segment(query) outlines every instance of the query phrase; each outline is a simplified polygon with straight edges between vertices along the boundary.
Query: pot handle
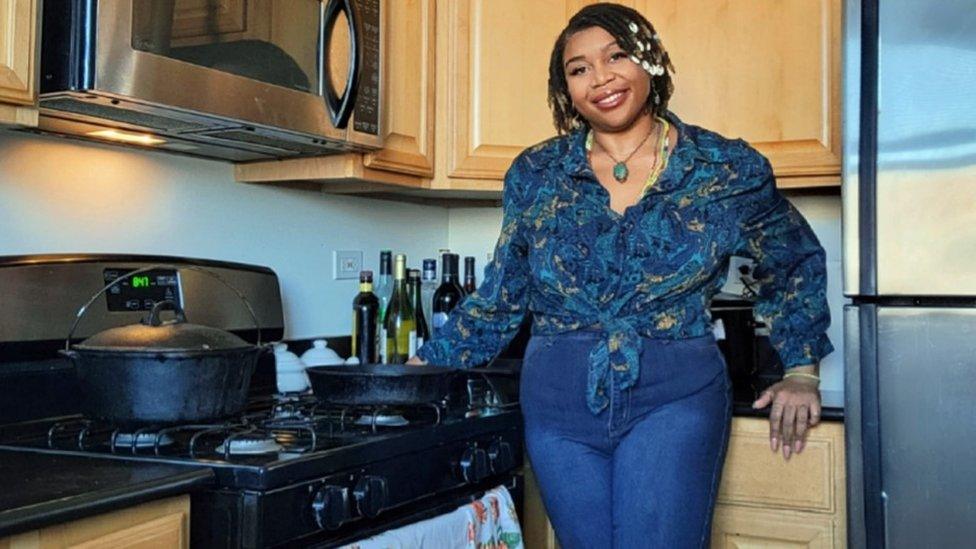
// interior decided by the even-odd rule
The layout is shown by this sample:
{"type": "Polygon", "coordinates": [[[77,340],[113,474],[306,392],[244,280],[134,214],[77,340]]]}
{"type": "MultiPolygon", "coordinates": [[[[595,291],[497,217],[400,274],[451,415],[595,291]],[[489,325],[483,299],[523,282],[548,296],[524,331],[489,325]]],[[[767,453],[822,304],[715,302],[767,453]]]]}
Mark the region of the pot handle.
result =
{"type": "MultiPolygon", "coordinates": [[[[140,268],[118,277],[105,286],[91,297],[79,310],[68,334],[65,343],[65,352],[70,352],[70,342],[80,322],[93,302],[110,289],[129,277],[156,269],[189,270],[200,272],[215,279],[237,295],[246,309],[254,324],[257,334],[257,347],[262,346],[261,327],[256,315],[250,303],[242,292],[211,270],[193,265],[186,265],[180,266],[165,264],[155,264],[146,267],[140,268]]],[[[184,310],[171,300],[164,300],[155,304],[150,314],[150,321],[159,322],[158,315],[164,303],[170,303],[175,306],[178,321],[186,322],[184,310]]]]}
{"type": "Polygon", "coordinates": [[[183,323],[187,322],[185,312],[182,307],[173,300],[167,299],[158,302],[154,304],[149,314],[141,323],[156,327],[160,326],[164,323],[160,319],[160,312],[166,309],[173,310],[176,317],[176,323],[183,323]]]}

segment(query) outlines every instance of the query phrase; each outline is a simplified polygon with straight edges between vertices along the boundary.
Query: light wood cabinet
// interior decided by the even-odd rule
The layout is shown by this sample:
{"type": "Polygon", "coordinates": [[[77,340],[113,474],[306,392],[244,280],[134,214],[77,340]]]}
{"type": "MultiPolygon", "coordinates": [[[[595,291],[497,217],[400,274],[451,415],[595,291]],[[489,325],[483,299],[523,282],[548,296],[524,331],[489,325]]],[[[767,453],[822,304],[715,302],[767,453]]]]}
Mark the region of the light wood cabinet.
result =
{"type": "Polygon", "coordinates": [[[29,126],[36,126],[38,117],[37,104],[37,86],[39,21],[38,14],[40,0],[0,0],[0,125],[29,126]]]}
{"type": "MultiPolygon", "coordinates": [[[[841,548],[846,546],[846,512],[843,423],[822,422],[808,434],[807,445],[801,454],[792,456],[788,462],[769,450],[768,419],[737,417],[732,421],[732,429],[712,526],[712,548],[841,548]]],[[[525,477],[526,484],[523,527],[527,547],[553,549],[559,546],[547,517],[531,470],[527,465],[525,477]]]]}
{"type": "Polygon", "coordinates": [[[839,186],[841,162],[841,0],[760,0],[744,2],[729,0],[647,0],[644,12],[660,34],[676,68],[674,94],[669,108],[685,121],[711,129],[726,136],[744,138],[770,159],[780,187],[839,186]]]}
{"type": "Polygon", "coordinates": [[[400,0],[383,4],[389,12],[387,16],[385,79],[387,89],[383,111],[386,119],[384,150],[366,156],[364,163],[366,167],[429,178],[434,176],[435,63],[435,26],[436,8],[434,0],[400,0]]]}
{"type": "MultiPolygon", "coordinates": [[[[521,150],[556,134],[546,100],[549,57],[554,41],[571,16],[591,0],[404,0],[383,3],[386,16],[385,98],[386,147],[374,154],[287,160],[239,165],[235,172],[242,181],[300,181],[322,185],[326,191],[355,193],[386,192],[422,197],[500,198],[504,173],[521,150]]],[[[682,119],[732,137],[743,137],[770,158],[781,187],[839,186],[840,172],[840,37],[841,0],[757,0],[751,3],[728,0],[619,0],[647,15],[657,28],[676,65],[675,93],[670,106],[682,119]]]]}
{"type": "Polygon", "coordinates": [[[64,548],[81,549],[114,548],[122,547],[135,549],[146,548],[186,549],[189,545],[189,523],[190,503],[189,496],[180,496],[135,506],[131,508],[112,512],[38,530],[31,531],[0,539],[0,549],[59,549],[64,548]]]}

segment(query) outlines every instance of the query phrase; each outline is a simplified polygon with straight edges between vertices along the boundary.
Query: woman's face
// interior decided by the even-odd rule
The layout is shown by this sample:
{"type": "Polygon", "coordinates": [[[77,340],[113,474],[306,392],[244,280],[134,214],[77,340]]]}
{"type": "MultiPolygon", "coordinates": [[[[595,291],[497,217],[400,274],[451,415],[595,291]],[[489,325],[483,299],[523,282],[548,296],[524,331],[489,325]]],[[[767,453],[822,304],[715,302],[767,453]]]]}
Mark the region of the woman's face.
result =
{"type": "Polygon", "coordinates": [[[619,131],[630,127],[644,111],[650,89],[650,76],[637,64],[631,61],[627,52],[620,48],[613,36],[601,27],[591,27],[575,33],[567,40],[563,55],[564,70],[570,97],[575,108],[590,124],[594,129],[604,131],[619,131]]]}

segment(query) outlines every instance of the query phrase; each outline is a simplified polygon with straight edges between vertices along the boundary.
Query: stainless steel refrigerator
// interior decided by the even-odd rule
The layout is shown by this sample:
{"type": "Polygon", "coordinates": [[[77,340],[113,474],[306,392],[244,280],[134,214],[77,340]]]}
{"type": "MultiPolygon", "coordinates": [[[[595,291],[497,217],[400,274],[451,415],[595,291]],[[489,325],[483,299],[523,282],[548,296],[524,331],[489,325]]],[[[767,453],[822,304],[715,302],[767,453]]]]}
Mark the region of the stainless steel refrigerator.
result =
{"type": "Polygon", "coordinates": [[[852,303],[845,308],[845,404],[847,437],[849,538],[851,547],[976,547],[976,0],[849,0],[845,8],[844,139],[843,207],[844,225],[844,288],[852,303]]]}

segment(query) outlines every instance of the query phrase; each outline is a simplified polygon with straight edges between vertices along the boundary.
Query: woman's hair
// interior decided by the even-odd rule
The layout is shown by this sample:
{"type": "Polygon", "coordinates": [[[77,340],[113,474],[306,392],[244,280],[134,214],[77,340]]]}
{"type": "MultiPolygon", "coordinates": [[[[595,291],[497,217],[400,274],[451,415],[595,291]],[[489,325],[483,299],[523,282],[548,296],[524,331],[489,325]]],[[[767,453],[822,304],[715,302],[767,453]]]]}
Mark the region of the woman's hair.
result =
{"type": "Polygon", "coordinates": [[[675,71],[670,59],[651,23],[637,11],[622,5],[610,3],[598,3],[584,7],[572,17],[555,42],[550,58],[548,88],[548,103],[552,111],[555,128],[561,134],[567,133],[576,128],[588,126],[588,122],[575,110],[569,94],[563,63],[564,52],[567,41],[575,33],[591,27],[601,27],[614,37],[619,45],[631,59],[649,73],[651,81],[646,107],[653,116],[662,116],[666,109],[674,87],[669,73],[675,71]]]}

